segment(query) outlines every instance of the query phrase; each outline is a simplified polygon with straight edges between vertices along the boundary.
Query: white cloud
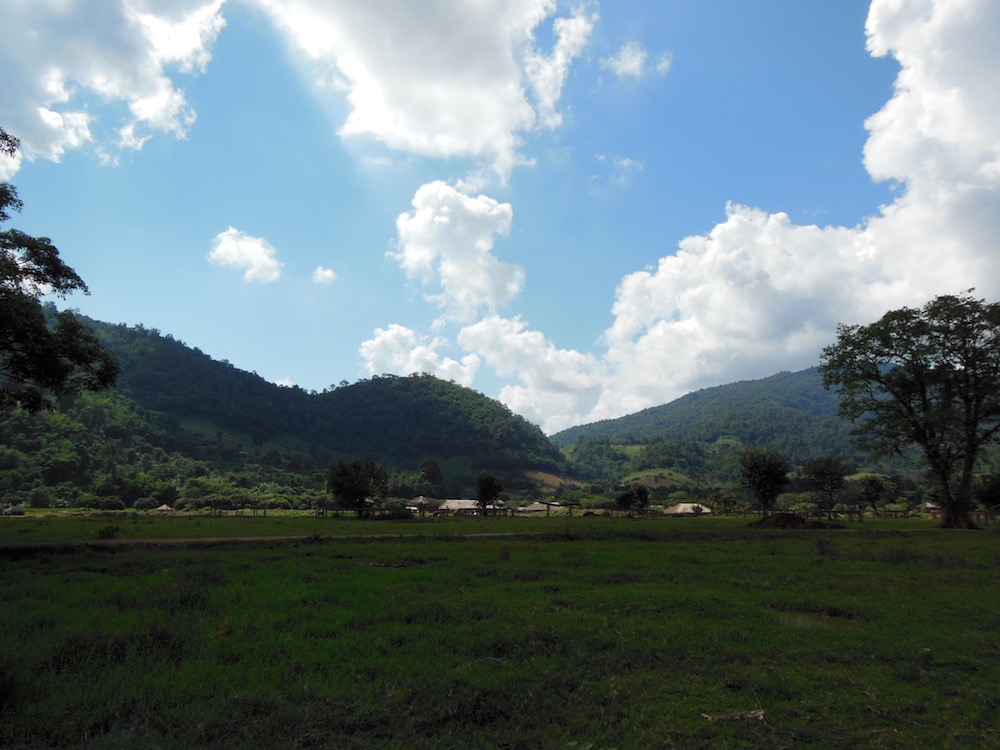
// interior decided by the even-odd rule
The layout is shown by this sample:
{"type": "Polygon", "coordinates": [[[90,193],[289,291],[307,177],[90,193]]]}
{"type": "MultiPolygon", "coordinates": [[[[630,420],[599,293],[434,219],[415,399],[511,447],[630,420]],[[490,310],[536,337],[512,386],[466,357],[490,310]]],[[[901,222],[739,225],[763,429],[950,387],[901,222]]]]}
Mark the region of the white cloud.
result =
{"type": "Polygon", "coordinates": [[[578,8],[571,16],[554,19],[555,48],[548,56],[536,48],[535,29],[557,12],[556,0],[482,0],[472,3],[414,3],[409,0],[371,0],[361,3],[350,0],[257,0],[295,47],[312,63],[320,85],[346,95],[351,112],[338,132],[345,138],[371,138],[397,151],[432,157],[471,157],[488,160],[501,180],[505,182],[513,166],[525,160],[518,154],[520,135],[542,126],[553,127],[560,122],[556,108],[569,65],[588,41],[595,17],[578,8]]]}
{"type": "Polygon", "coordinates": [[[179,2],[137,2],[107,0],[96,5],[87,3],[28,3],[15,0],[0,0],[0,13],[7,29],[16,29],[18,33],[8,33],[0,50],[0,66],[4,71],[4,95],[0,100],[0,122],[21,140],[26,157],[59,161],[65,152],[92,143],[104,158],[113,162],[115,149],[139,149],[155,131],[183,137],[196,118],[184,95],[167,74],[165,67],[176,64],[182,73],[202,72],[210,57],[210,49],[225,23],[221,14],[222,0],[183,0],[179,2]],[[129,115],[115,123],[104,123],[88,104],[95,98],[106,104],[124,103],[129,115]]]}
{"type": "Polygon", "coordinates": [[[638,41],[631,41],[624,44],[615,55],[604,58],[601,62],[601,67],[612,71],[620,78],[630,77],[636,79],[641,78],[645,70],[645,65],[648,54],[643,46],[638,41]]]}
{"type": "Polygon", "coordinates": [[[556,348],[541,332],[529,330],[519,318],[510,319],[491,315],[459,330],[458,343],[466,353],[460,360],[442,356],[439,351],[450,344],[441,337],[427,338],[402,325],[394,324],[376,330],[372,339],[364,342],[359,350],[369,374],[391,373],[405,375],[417,372],[427,372],[471,387],[484,361],[501,377],[516,377],[521,384],[503,386],[499,398],[515,412],[540,425],[549,433],[568,427],[593,410],[608,379],[605,367],[592,355],[556,348]]]}
{"type": "Polygon", "coordinates": [[[219,266],[244,270],[244,282],[272,283],[281,276],[282,264],[277,260],[275,248],[262,238],[254,237],[231,227],[214,237],[211,249],[207,257],[210,262],[219,266]]]}
{"type": "Polygon", "coordinates": [[[591,412],[607,380],[604,366],[591,355],[555,347],[541,332],[528,330],[520,318],[508,319],[493,315],[464,328],[458,336],[459,345],[483,359],[501,376],[516,376],[523,384],[504,386],[499,398],[514,411],[540,425],[547,432],[554,432],[574,424],[580,416],[591,412]]]}
{"type": "Polygon", "coordinates": [[[659,55],[654,69],[656,74],[662,76],[668,74],[673,64],[673,57],[672,53],[666,52],[659,55]]]}
{"type": "MultiPolygon", "coordinates": [[[[589,362],[576,351],[553,356],[554,347],[516,322],[490,319],[463,330],[458,343],[481,354],[494,369],[517,378],[522,384],[505,388],[502,398],[517,411],[551,427],[616,416],[670,401],[696,388],[815,365],[821,348],[834,340],[837,322],[868,322],[901,305],[919,306],[935,295],[976,287],[976,293],[992,300],[1000,296],[1000,90],[995,84],[1000,30],[1000,5],[990,0],[874,0],[866,27],[872,54],[891,54],[901,65],[892,99],[865,123],[871,134],[864,150],[864,163],[874,178],[897,180],[903,187],[897,200],[854,228],[796,225],[785,215],[729,204],[725,220],[706,234],[684,239],[652,269],[628,274],[617,287],[613,324],[603,336],[606,352],[600,361],[589,362]],[[564,360],[579,363],[580,379],[552,385],[566,367],[564,360]]],[[[639,70],[645,63],[635,49],[616,56],[620,71],[639,70]]]]}
{"type": "Polygon", "coordinates": [[[1000,297],[1000,214],[995,207],[1000,204],[1000,95],[994,73],[1000,61],[996,40],[1000,34],[1000,5],[989,0],[934,2],[916,0],[903,4],[874,0],[867,23],[869,50],[876,55],[892,54],[901,64],[892,99],[865,123],[871,134],[864,150],[865,165],[874,178],[903,182],[906,191],[868,226],[879,255],[892,274],[907,303],[974,285],[982,296],[1000,297]]]}
{"type": "Polygon", "coordinates": [[[322,266],[317,266],[312,275],[313,282],[323,284],[330,284],[334,282],[337,277],[335,272],[331,269],[326,268],[322,266]]]}
{"type": "Polygon", "coordinates": [[[18,150],[13,156],[9,156],[5,153],[0,153],[0,181],[9,181],[19,171],[23,158],[22,153],[18,150]]]}
{"type": "Polygon", "coordinates": [[[613,326],[605,332],[606,363],[617,373],[591,417],[609,417],[662,403],[699,387],[751,377],[764,377],[783,367],[796,369],[811,366],[845,310],[875,309],[864,302],[871,287],[888,281],[870,254],[866,236],[855,229],[793,225],[785,214],[773,214],[730,204],[726,222],[718,225],[707,235],[683,239],[677,253],[660,259],[657,269],[633,273],[623,279],[616,292],[613,326]]]}
{"type": "Polygon", "coordinates": [[[445,310],[448,318],[464,322],[471,321],[482,308],[492,312],[512,300],[524,286],[524,271],[520,266],[502,262],[492,253],[494,238],[508,234],[513,218],[512,208],[484,195],[472,197],[439,180],[419,187],[412,201],[414,210],[400,215],[397,220],[398,250],[388,254],[398,262],[409,278],[440,286],[441,292],[428,298],[445,310]]]}
{"type": "Polygon", "coordinates": [[[603,58],[600,62],[600,67],[611,71],[620,78],[630,78],[638,80],[649,74],[666,75],[672,66],[672,53],[661,53],[651,67],[647,66],[649,54],[641,43],[635,40],[624,43],[617,53],[603,58]]]}
{"type": "Polygon", "coordinates": [[[582,8],[571,17],[557,18],[554,23],[554,29],[557,39],[555,47],[551,55],[547,56],[530,48],[525,61],[525,71],[534,91],[539,113],[544,125],[549,128],[555,128],[561,125],[562,119],[557,107],[572,62],[583,50],[589,40],[598,17],[596,13],[587,14],[582,8]]]}
{"type": "Polygon", "coordinates": [[[370,375],[392,373],[406,375],[425,372],[470,387],[481,364],[479,357],[469,353],[459,361],[448,357],[441,358],[437,349],[447,346],[447,342],[440,338],[426,339],[418,336],[413,330],[399,324],[390,324],[387,329],[377,328],[373,338],[362,343],[359,350],[370,375]]]}
{"type": "Polygon", "coordinates": [[[157,2],[137,3],[139,7],[148,8],[145,12],[135,11],[135,19],[143,25],[153,46],[155,59],[163,64],[177,63],[183,73],[204,72],[211,57],[209,49],[225,25],[221,10],[224,0],[213,0],[209,2],[181,2],[161,0],[157,2]]]}

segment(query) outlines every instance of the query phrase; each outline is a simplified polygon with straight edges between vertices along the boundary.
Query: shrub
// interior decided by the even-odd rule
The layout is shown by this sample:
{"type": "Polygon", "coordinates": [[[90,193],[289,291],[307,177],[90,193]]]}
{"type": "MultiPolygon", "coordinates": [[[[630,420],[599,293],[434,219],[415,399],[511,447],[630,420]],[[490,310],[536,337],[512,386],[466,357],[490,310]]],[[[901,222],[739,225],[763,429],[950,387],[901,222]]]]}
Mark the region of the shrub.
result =
{"type": "Polygon", "coordinates": [[[99,507],[100,501],[102,500],[92,493],[81,493],[74,502],[74,507],[81,508],[94,508],[99,507]]]}
{"type": "Polygon", "coordinates": [[[31,490],[28,494],[28,504],[33,508],[51,508],[56,501],[49,487],[38,487],[31,490]]]}

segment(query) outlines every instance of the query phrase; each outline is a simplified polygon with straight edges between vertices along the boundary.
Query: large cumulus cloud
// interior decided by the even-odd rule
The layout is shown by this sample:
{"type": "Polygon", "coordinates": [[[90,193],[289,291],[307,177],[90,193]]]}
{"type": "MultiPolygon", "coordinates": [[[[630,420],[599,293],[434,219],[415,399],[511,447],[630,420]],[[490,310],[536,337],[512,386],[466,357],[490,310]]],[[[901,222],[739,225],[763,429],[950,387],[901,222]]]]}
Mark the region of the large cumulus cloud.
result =
{"type": "MultiPolygon", "coordinates": [[[[89,145],[102,157],[113,162],[119,151],[139,149],[152,134],[158,132],[184,137],[195,120],[195,113],[167,70],[173,67],[186,74],[202,72],[210,58],[210,49],[225,23],[221,14],[222,0],[150,0],[135,2],[108,0],[97,3],[57,2],[20,2],[16,0],[0,0],[0,14],[7,29],[19,29],[17,34],[5,34],[0,50],[0,66],[4,71],[4,93],[0,100],[0,123],[20,139],[25,156],[59,161],[67,151],[89,145]],[[104,105],[124,105],[125,113],[102,120],[88,104],[94,99],[104,105]]],[[[18,164],[4,166],[6,178],[12,175],[18,164]]]]}
{"type": "Polygon", "coordinates": [[[852,227],[797,225],[785,214],[730,203],[724,220],[704,235],[684,238],[651,268],[627,275],[616,287],[613,324],[603,333],[604,354],[598,358],[561,350],[518,319],[488,318],[464,330],[457,341],[515,381],[502,392],[507,402],[551,431],[576,423],[615,416],[668,401],[696,388],[815,365],[822,346],[833,341],[837,322],[866,322],[897,306],[921,304],[933,296],[976,287],[978,295],[1000,297],[1000,92],[991,73],[997,69],[1000,6],[990,0],[873,0],[866,28],[871,55],[891,55],[901,64],[891,100],[865,123],[869,133],[862,159],[873,179],[896,182],[896,199],[852,227]]]}
{"type": "Polygon", "coordinates": [[[581,5],[571,15],[552,18],[558,12],[555,0],[482,0],[472,3],[443,2],[415,3],[408,0],[257,0],[301,53],[313,64],[319,85],[345,93],[351,111],[339,131],[344,138],[370,138],[398,152],[438,158],[471,157],[488,161],[499,180],[506,181],[513,167],[527,160],[518,152],[523,133],[558,126],[560,119],[558,104],[568,68],[585,44],[597,17],[581,5]],[[551,18],[554,43],[552,50],[541,50],[536,42],[537,27],[551,18]]]}
{"type": "Polygon", "coordinates": [[[398,250],[390,254],[409,277],[440,288],[440,293],[429,295],[429,299],[445,310],[447,316],[465,322],[473,319],[479,310],[493,312],[513,299],[523,288],[524,272],[520,266],[503,262],[492,252],[496,237],[508,234],[513,217],[512,206],[484,195],[470,196],[440,180],[419,187],[412,202],[413,211],[400,215],[397,221],[398,250]]]}

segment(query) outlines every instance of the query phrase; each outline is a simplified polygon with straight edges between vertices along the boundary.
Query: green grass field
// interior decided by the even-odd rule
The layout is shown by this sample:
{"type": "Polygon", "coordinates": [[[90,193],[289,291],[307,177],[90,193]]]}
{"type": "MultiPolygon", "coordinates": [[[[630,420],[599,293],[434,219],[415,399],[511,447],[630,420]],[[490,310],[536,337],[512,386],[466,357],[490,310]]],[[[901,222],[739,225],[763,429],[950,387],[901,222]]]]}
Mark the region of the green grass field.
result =
{"type": "Polygon", "coordinates": [[[450,519],[405,523],[268,516],[260,518],[29,518],[0,520],[0,626],[0,746],[112,748],[640,748],[679,747],[966,748],[1000,747],[1000,532],[939,532],[924,521],[882,521],[835,531],[748,530],[744,519],[450,519]],[[218,538],[235,536],[289,536],[298,538],[163,545],[121,543],[121,539],[218,538]],[[109,523],[119,526],[118,544],[94,543],[109,523]],[[57,542],[46,547],[18,544],[30,540],[57,542]]]}

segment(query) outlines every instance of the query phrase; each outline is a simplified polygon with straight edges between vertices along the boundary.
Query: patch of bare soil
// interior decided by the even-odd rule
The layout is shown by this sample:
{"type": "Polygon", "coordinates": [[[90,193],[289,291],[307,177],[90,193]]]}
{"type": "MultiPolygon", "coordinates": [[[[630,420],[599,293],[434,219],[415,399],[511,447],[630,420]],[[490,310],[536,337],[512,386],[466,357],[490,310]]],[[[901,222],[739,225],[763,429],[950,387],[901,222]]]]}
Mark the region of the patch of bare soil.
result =
{"type": "Polygon", "coordinates": [[[792,513],[775,513],[748,524],[748,527],[754,528],[777,529],[842,529],[846,527],[842,524],[833,522],[824,522],[816,520],[808,520],[792,513]]]}

